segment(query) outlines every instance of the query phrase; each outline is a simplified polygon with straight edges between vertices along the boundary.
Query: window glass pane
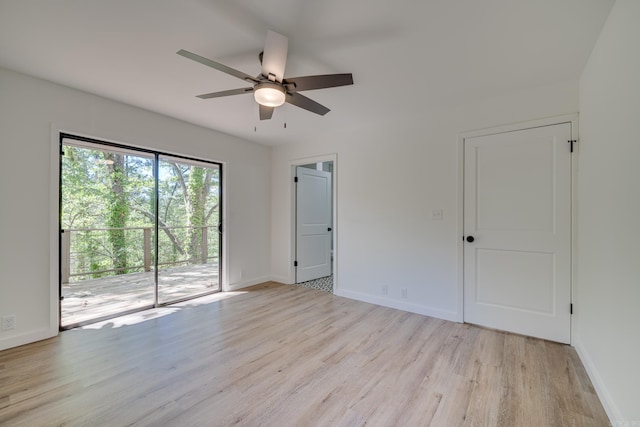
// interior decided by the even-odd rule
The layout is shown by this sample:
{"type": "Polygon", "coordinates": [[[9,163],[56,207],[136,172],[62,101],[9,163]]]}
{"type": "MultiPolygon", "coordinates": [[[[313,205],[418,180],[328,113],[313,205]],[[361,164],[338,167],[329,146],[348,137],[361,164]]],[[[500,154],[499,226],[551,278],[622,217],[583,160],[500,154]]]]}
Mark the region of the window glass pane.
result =
{"type": "Polygon", "coordinates": [[[220,289],[219,271],[220,259],[220,236],[218,232],[218,226],[220,222],[220,165],[163,157],[159,159],[159,260],[159,302],[164,303],[215,291],[220,289]]]}
{"type": "Polygon", "coordinates": [[[140,153],[65,139],[61,161],[61,268],[62,281],[61,326],[66,326],[110,316],[124,311],[151,306],[154,302],[154,265],[155,193],[153,171],[154,159],[140,153]]]}

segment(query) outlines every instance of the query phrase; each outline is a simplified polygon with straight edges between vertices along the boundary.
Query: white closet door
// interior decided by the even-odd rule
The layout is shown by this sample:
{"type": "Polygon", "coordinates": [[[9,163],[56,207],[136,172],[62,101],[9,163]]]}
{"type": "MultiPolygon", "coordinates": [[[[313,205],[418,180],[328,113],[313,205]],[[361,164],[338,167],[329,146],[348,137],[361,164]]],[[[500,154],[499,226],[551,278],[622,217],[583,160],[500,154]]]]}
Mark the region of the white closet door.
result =
{"type": "Polygon", "coordinates": [[[565,343],[570,342],[571,264],[571,155],[568,142],[571,137],[571,125],[567,123],[465,139],[464,228],[464,321],[471,323],[565,343]]]}

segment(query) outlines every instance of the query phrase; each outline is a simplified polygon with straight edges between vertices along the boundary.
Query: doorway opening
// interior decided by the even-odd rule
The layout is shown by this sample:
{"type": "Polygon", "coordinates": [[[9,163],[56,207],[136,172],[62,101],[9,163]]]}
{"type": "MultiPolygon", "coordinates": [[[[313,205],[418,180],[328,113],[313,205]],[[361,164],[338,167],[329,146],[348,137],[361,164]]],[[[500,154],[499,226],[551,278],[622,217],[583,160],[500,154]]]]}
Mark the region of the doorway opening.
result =
{"type": "Polygon", "coordinates": [[[303,286],[328,292],[333,292],[334,284],[334,160],[327,160],[302,164],[295,166],[295,259],[294,263],[295,275],[295,283],[303,286]]]}
{"type": "Polygon", "coordinates": [[[137,311],[198,297],[221,290],[222,164],[178,156],[65,134],[60,135],[60,214],[59,267],[60,329],[67,329],[137,311]]]}

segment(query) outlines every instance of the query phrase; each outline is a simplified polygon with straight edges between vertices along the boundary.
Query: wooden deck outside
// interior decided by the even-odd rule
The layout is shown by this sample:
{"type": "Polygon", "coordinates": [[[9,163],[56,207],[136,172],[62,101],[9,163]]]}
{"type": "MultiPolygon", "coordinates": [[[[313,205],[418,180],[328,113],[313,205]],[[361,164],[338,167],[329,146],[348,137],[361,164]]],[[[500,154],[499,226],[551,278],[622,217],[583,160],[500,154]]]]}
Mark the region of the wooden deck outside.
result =
{"type": "MultiPolygon", "coordinates": [[[[154,298],[154,272],[133,273],[98,279],[87,280],[63,285],[62,291],[64,298],[62,302],[62,326],[72,325],[134,309],[152,305],[154,298]]],[[[168,302],[219,290],[218,264],[200,264],[159,270],[159,303],[168,302]]]]}

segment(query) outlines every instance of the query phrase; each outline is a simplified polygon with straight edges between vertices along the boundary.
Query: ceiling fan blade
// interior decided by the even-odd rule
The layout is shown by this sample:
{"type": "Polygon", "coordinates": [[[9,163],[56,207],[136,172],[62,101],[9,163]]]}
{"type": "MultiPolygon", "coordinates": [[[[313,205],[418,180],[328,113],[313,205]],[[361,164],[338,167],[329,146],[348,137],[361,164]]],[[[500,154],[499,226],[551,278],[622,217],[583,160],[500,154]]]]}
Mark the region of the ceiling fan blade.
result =
{"type": "Polygon", "coordinates": [[[259,112],[260,120],[267,120],[271,119],[272,116],[275,109],[274,107],[270,107],[259,104],[259,112]]]}
{"type": "Polygon", "coordinates": [[[230,75],[249,82],[257,83],[259,81],[257,79],[247,74],[227,66],[204,57],[198,55],[188,51],[182,49],[177,52],[177,54],[202,64],[223,72],[230,75]]]}
{"type": "Polygon", "coordinates": [[[224,91],[215,92],[199,95],[197,97],[202,99],[206,99],[222,97],[247,93],[253,92],[253,87],[243,88],[235,89],[224,91]]]}
{"type": "Polygon", "coordinates": [[[346,73],[340,74],[319,75],[288,78],[283,81],[283,84],[288,85],[288,90],[301,91],[328,88],[349,85],[353,85],[353,77],[351,73],[346,73]]]}
{"type": "Polygon", "coordinates": [[[306,110],[310,111],[323,116],[330,111],[330,109],[298,93],[286,93],[286,102],[299,107],[306,110]]]}
{"type": "Polygon", "coordinates": [[[276,81],[281,82],[283,81],[286,64],[288,49],[288,38],[280,34],[273,31],[268,31],[262,58],[262,75],[268,78],[273,75],[276,81]]]}

